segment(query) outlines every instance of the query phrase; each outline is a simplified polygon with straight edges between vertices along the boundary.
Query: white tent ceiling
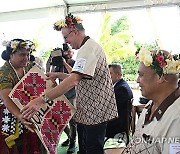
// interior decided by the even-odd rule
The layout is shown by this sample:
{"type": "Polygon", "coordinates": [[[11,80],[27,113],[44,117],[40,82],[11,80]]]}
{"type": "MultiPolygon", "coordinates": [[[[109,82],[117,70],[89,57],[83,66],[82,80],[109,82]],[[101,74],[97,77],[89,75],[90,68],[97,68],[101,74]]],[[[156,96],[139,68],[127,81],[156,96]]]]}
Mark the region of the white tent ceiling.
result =
{"type": "Polygon", "coordinates": [[[79,12],[77,13],[83,12],[87,12],[102,11],[111,10],[111,11],[115,10],[130,9],[144,7],[158,6],[173,5],[180,5],[180,0],[75,0],[64,0],[65,3],[68,8],[68,12],[79,12]]]}
{"type": "Polygon", "coordinates": [[[67,14],[68,12],[73,13],[78,13],[104,11],[112,11],[128,9],[132,9],[146,7],[166,5],[173,5],[180,6],[180,0],[31,0],[27,1],[21,0],[3,0],[1,1],[0,10],[0,22],[4,22],[11,21],[28,19],[35,18],[33,19],[42,18],[48,16],[52,13],[56,12],[59,16],[63,16],[67,14]]]}
{"type": "Polygon", "coordinates": [[[50,8],[55,7],[60,7],[64,8],[65,11],[72,12],[79,12],[96,11],[109,10],[116,9],[120,9],[138,7],[145,7],[157,5],[172,5],[177,4],[175,5],[180,5],[180,0],[37,0],[32,0],[28,1],[20,0],[3,0],[3,2],[1,1],[0,9],[0,13],[10,12],[14,11],[18,11],[34,9],[50,8]]]}

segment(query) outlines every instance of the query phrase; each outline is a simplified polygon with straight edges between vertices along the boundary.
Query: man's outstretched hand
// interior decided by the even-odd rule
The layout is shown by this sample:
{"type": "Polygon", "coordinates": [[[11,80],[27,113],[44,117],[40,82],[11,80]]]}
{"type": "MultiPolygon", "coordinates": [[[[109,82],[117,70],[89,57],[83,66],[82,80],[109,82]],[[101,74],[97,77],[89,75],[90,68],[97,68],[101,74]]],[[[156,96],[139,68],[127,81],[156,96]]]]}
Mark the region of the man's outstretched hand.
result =
{"type": "Polygon", "coordinates": [[[43,104],[43,99],[42,101],[41,97],[38,97],[38,98],[31,100],[27,105],[22,108],[21,112],[23,116],[24,119],[30,120],[37,111],[41,108],[43,104]]]}
{"type": "Polygon", "coordinates": [[[47,74],[46,72],[46,77],[47,75],[46,80],[51,80],[53,84],[52,87],[58,86],[57,85],[56,80],[57,76],[57,73],[55,72],[48,72],[47,74]]]}
{"type": "Polygon", "coordinates": [[[46,77],[47,75],[46,80],[48,80],[55,81],[58,76],[57,77],[57,72],[48,72],[47,74],[46,72],[46,77]]]}

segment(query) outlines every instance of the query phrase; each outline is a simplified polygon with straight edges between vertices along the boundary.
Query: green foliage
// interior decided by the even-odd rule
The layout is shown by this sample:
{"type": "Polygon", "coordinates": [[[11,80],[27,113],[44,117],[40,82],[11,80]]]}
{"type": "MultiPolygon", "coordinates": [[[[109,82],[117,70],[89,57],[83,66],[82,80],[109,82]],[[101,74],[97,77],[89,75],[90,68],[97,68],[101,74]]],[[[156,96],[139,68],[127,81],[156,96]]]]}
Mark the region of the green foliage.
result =
{"type": "Polygon", "coordinates": [[[136,47],[134,46],[134,42],[128,30],[129,28],[127,17],[124,16],[113,23],[111,25],[111,15],[108,13],[106,13],[104,17],[104,22],[102,28],[102,34],[100,38],[100,42],[107,56],[107,59],[109,63],[112,63],[112,61],[117,61],[121,58],[126,58],[126,57],[134,55],[135,51],[136,51],[136,47]]]}
{"type": "Polygon", "coordinates": [[[110,63],[120,63],[123,67],[123,71],[124,77],[127,81],[131,81],[136,80],[138,63],[135,59],[135,55],[134,57],[135,52],[137,49],[135,45],[134,41],[128,30],[129,30],[129,27],[127,17],[124,16],[113,23],[111,25],[111,17],[109,13],[106,13],[104,19],[104,23],[102,27],[102,34],[100,38],[100,42],[107,56],[109,64],[110,63]]]}
{"type": "Polygon", "coordinates": [[[47,60],[49,57],[52,50],[53,49],[48,49],[50,50],[45,50],[41,51],[42,55],[41,53],[43,61],[47,61],[47,60]]]}
{"type": "Polygon", "coordinates": [[[116,22],[111,23],[112,19],[110,13],[106,13],[104,17],[104,22],[102,28],[102,34],[100,38],[100,42],[107,56],[108,63],[118,63],[122,65],[123,67],[123,72],[125,80],[129,81],[133,81],[136,80],[137,76],[138,66],[138,62],[135,57],[135,52],[142,47],[146,48],[150,50],[157,49],[157,42],[153,42],[150,44],[144,44],[134,41],[133,37],[130,34],[129,30],[128,17],[124,16],[115,21],[116,22]]]}
{"type": "Polygon", "coordinates": [[[113,63],[117,63],[121,65],[122,66],[123,78],[127,81],[135,81],[137,77],[138,65],[139,63],[140,62],[136,61],[135,56],[130,56],[126,58],[121,58],[117,61],[113,61],[113,63]]]}
{"type": "Polygon", "coordinates": [[[141,47],[145,48],[149,50],[154,50],[158,48],[158,46],[157,42],[153,42],[148,44],[147,43],[143,44],[139,42],[134,41],[136,42],[134,43],[137,49],[140,49],[141,47]]]}
{"type": "Polygon", "coordinates": [[[111,34],[113,35],[117,33],[129,30],[129,28],[128,21],[126,16],[124,16],[122,17],[112,24],[111,29],[111,34]]]}
{"type": "Polygon", "coordinates": [[[104,22],[102,28],[102,33],[100,38],[100,42],[102,45],[103,46],[106,44],[111,37],[111,25],[110,27],[109,22],[111,17],[110,14],[107,13],[104,18],[104,22]]]}

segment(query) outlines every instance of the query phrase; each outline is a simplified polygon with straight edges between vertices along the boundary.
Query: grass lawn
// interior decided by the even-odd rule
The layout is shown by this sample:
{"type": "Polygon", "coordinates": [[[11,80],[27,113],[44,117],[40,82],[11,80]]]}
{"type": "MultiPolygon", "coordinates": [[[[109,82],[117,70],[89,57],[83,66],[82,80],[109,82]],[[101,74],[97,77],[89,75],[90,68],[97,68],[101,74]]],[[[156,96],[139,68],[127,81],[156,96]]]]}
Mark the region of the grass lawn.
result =
{"type": "MultiPolygon", "coordinates": [[[[67,152],[68,146],[64,147],[61,146],[61,143],[65,141],[67,138],[66,134],[63,132],[60,138],[60,141],[59,142],[57,154],[67,154],[67,152]]],[[[105,144],[106,149],[107,148],[116,146],[114,145],[117,144],[116,142],[115,144],[114,140],[111,140],[109,141],[105,144]]],[[[78,143],[77,145],[78,141],[76,141],[76,150],[74,154],[77,154],[78,148],[78,143]]],[[[124,143],[122,143],[121,147],[124,147],[124,143]]],[[[118,142],[118,145],[119,146],[120,145],[118,142]]]]}

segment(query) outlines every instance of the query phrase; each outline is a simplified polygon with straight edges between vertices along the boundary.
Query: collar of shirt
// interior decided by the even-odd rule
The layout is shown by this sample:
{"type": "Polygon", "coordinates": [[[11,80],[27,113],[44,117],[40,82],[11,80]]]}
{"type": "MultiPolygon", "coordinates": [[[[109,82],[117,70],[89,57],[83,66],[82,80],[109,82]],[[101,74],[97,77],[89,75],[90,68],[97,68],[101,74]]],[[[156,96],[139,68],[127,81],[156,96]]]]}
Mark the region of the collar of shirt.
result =
{"type": "Polygon", "coordinates": [[[84,45],[87,40],[91,38],[88,36],[86,36],[83,40],[80,46],[80,47],[84,45]]]}
{"type": "Polygon", "coordinates": [[[114,88],[115,86],[121,79],[117,80],[113,85],[114,88]]]}
{"type": "Polygon", "coordinates": [[[153,102],[149,104],[149,105],[145,107],[147,110],[144,124],[146,124],[152,121],[152,120],[155,116],[158,121],[159,121],[165,112],[168,108],[170,106],[171,106],[180,95],[180,88],[178,87],[175,91],[170,94],[160,105],[156,110],[152,116],[150,120],[149,117],[151,113],[151,109],[153,105],[153,102]]]}

